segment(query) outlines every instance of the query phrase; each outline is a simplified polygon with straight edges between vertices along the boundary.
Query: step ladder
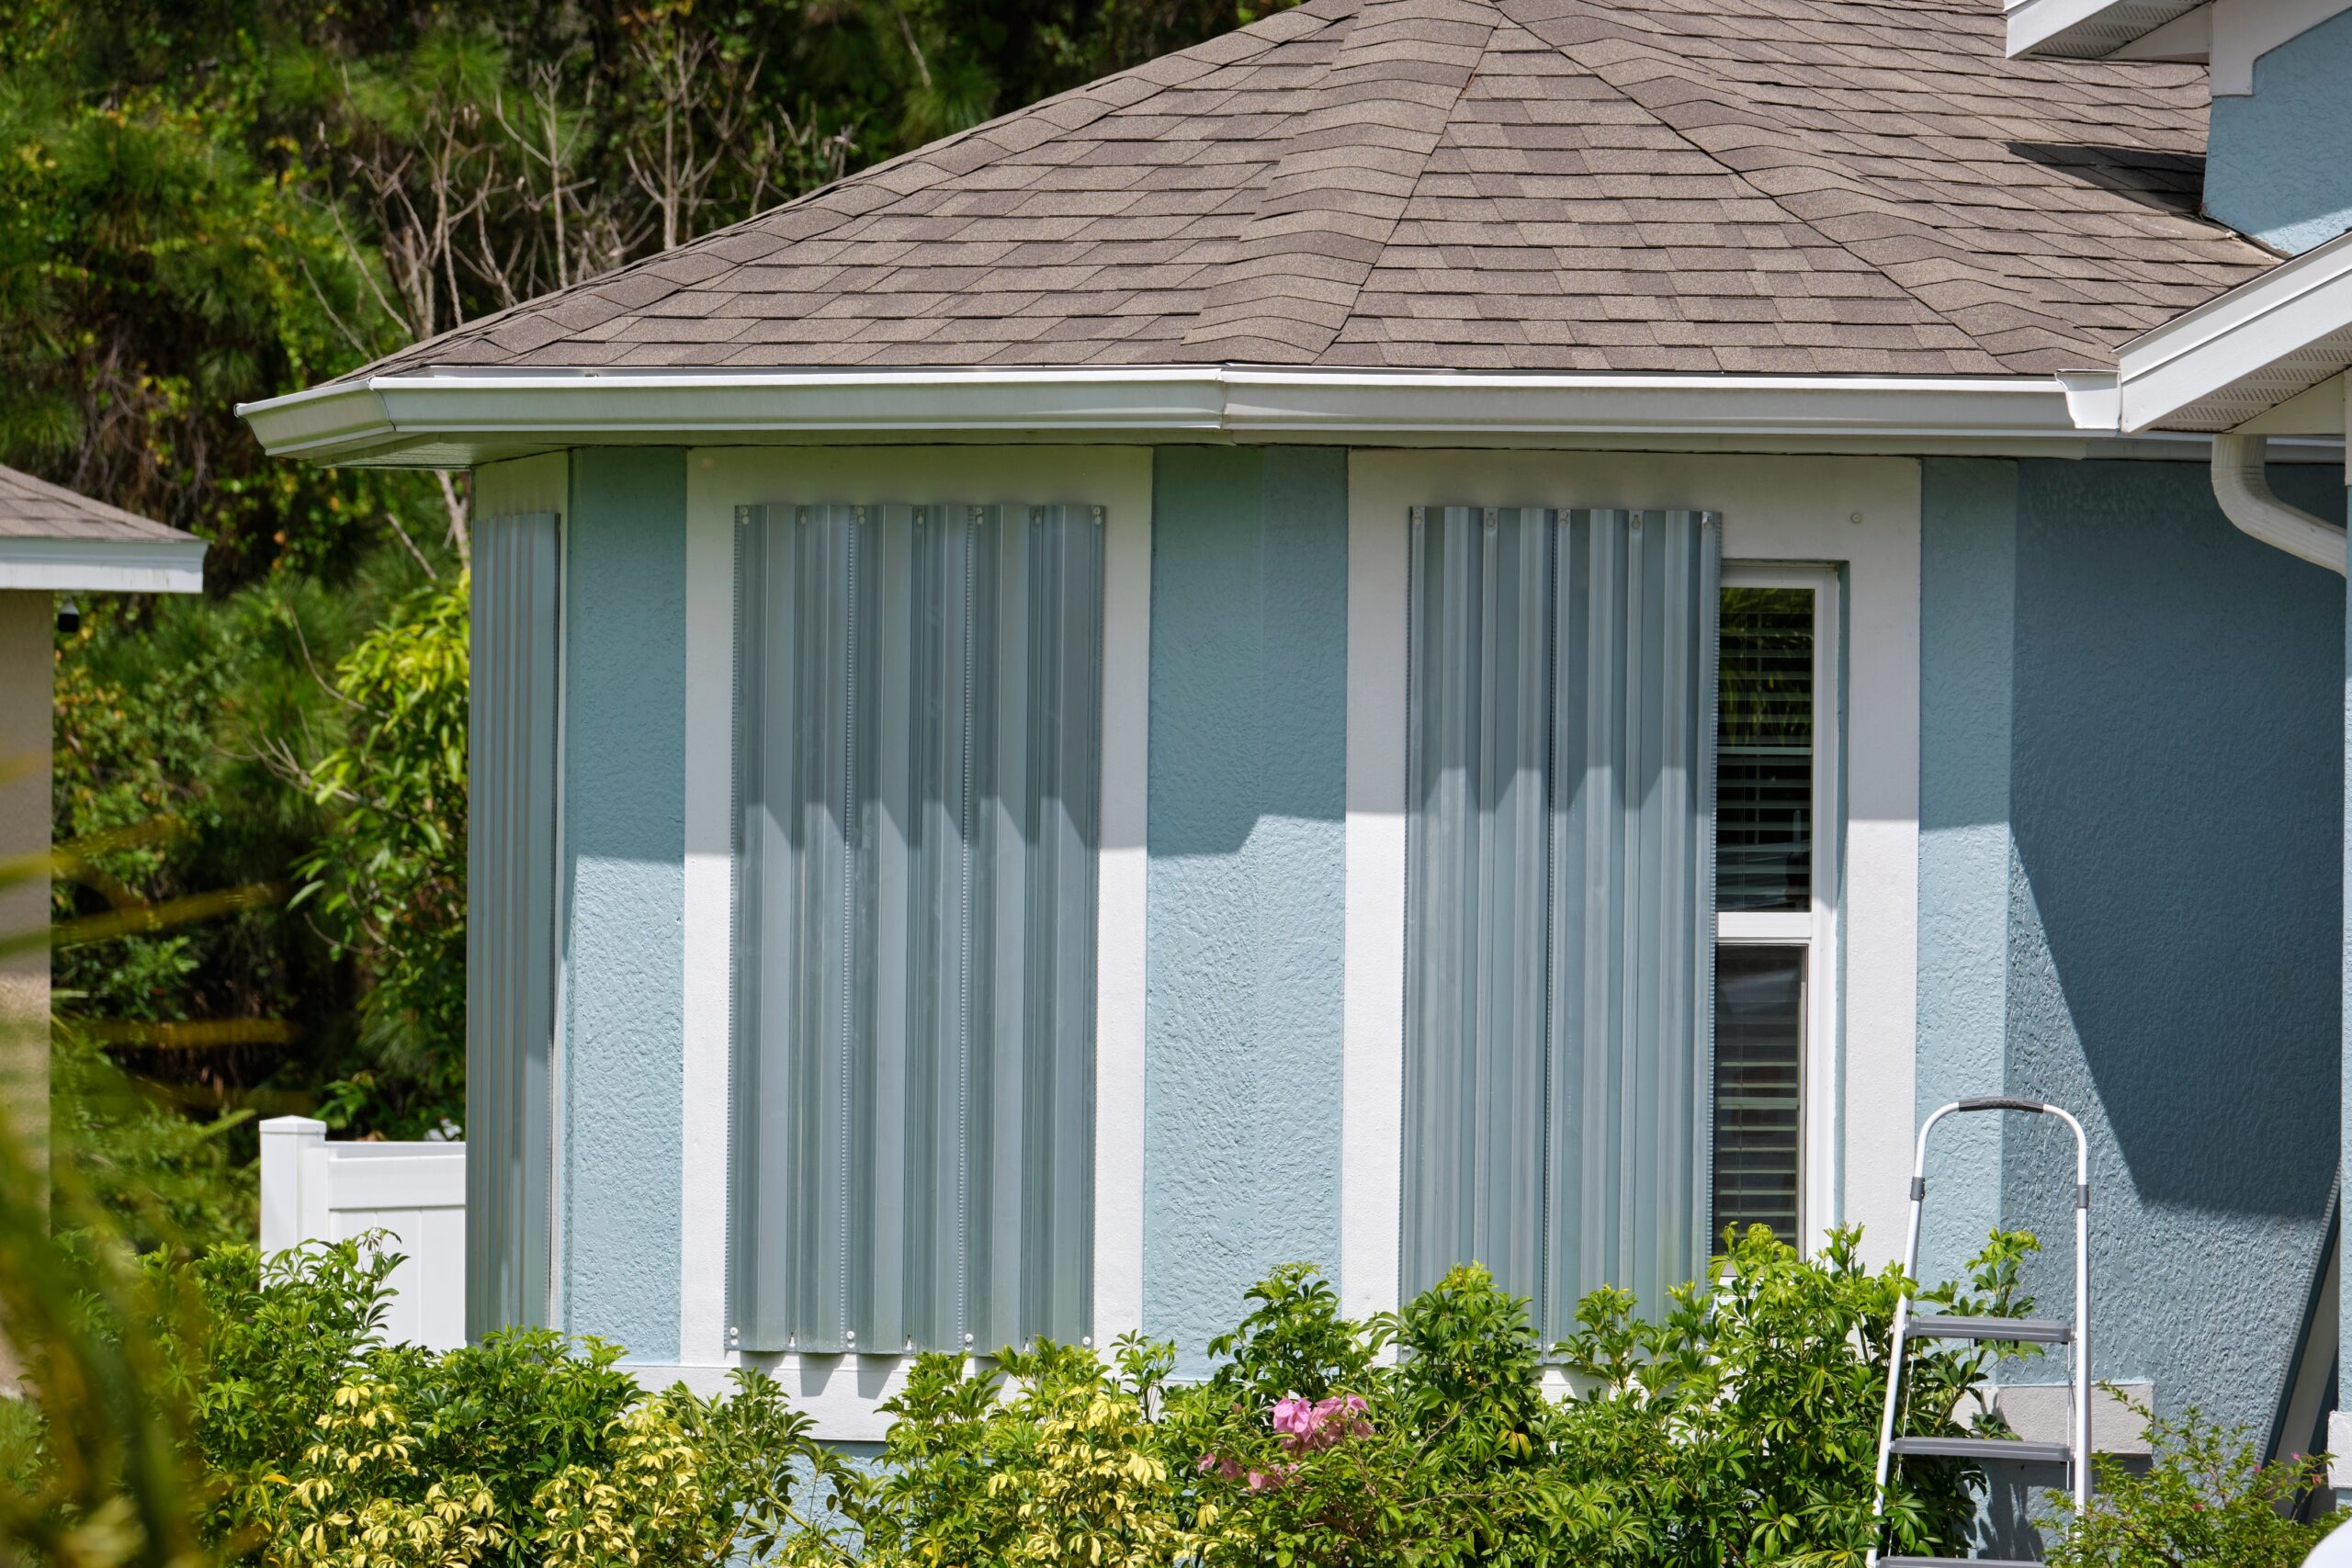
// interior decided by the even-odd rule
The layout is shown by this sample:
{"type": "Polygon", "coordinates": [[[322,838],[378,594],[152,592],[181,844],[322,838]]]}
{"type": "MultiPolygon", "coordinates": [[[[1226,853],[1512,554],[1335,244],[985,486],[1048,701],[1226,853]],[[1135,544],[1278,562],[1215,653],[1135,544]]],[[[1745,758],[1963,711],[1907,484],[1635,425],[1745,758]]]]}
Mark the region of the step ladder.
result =
{"type": "Polygon", "coordinates": [[[1881,1555],[1887,1490],[1893,1465],[1904,1458],[1956,1458],[1985,1462],[2064,1465],[2077,1511],[2087,1506],[2090,1478],[2089,1356],[2087,1295],[2087,1144],[2077,1119],[2058,1106],[2022,1098],[1982,1096],[1941,1106],[1920,1127],[1910,1187],[1907,1234],[1903,1263],[1906,1276],[1917,1280],[1926,1183],[1924,1170],[1929,1134],[1947,1115],[2009,1111],[2054,1116],[2071,1128],[2076,1145],[2074,1320],[1911,1315],[1909,1297],[1898,1301],[1891,1332],[1890,1366],[1876,1462],[1869,1568],[1924,1568],[1929,1564],[1966,1562],[1986,1568],[2037,1568],[2029,1561],[1881,1555]],[[2071,1416],[2069,1443],[2050,1443],[1964,1437],[1896,1437],[1908,1342],[1922,1339],[2042,1343],[2066,1347],[2071,1416]]]}

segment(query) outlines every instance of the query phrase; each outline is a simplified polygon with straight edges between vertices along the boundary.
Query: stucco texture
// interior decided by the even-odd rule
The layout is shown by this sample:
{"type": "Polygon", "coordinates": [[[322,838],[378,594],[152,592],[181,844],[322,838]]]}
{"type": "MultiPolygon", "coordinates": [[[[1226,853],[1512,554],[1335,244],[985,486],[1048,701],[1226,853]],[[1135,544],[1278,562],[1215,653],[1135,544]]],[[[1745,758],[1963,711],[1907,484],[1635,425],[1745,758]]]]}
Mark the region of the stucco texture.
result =
{"type": "Polygon", "coordinates": [[[2211,216],[2278,249],[2297,254],[2352,228],[2352,117],[2343,113],[2345,83],[2352,78],[2352,12],[2340,13],[2262,55],[2254,64],[2254,94],[2215,97],[2211,107],[2205,176],[2205,207],[2211,216]]]}
{"type": "Polygon", "coordinates": [[[1335,449],[1169,447],[1159,452],[1155,470],[1147,943],[1145,1331],[1178,1342],[1181,1371],[1205,1371],[1207,1340],[1238,1320],[1247,1286],[1283,1261],[1317,1261],[1336,1282],[1339,1246],[1344,875],[1347,530],[1346,453],[1335,449]]]}
{"type": "Polygon", "coordinates": [[[618,1341],[635,1360],[674,1361],[679,1348],[683,1020],[685,454],[673,449],[583,449],[573,457],[568,517],[564,761],[566,882],[565,1024],[560,1056],[563,1123],[560,1177],[562,1326],[618,1341]]]}
{"type": "MultiPolygon", "coordinates": [[[[1946,771],[1923,859],[1921,1104],[1969,1089],[2044,1098],[2075,1111],[2091,1135],[2093,1341],[2097,1376],[2152,1382],[2160,1414],[2199,1404],[2211,1416],[2267,1430],[2300,1332],[2336,1167],[2344,589],[2335,578],[2237,534],[2216,509],[2201,465],[2036,461],[1928,465],[1922,704],[1941,708],[1922,754],[1946,771]],[[1962,1083],[1990,1065],[1987,1006],[1998,997],[2001,1082],[1962,1083]],[[2002,490],[2014,483],[2014,525],[2003,539],[2002,490]]],[[[2029,1275],[2045,1311],[2071,1310],[2072,1143],[2056,1122],[2007,1117],[1999,1137],[1997,1211],[2005,1224],[2036,1231],[2048,1248],[2029,1275]]],[[[2343,516],[2343,492],[2332,469],[2279,468],[2272,477],[2281,495],[2325,516],[2343,516]]],[[[1989,1167],[1931,1170],[1931,1198],[1980,1216],[1994,1210],[1989,1167]]],[[[2048,1366],[2016,1370],[2017,1382],[2054,1378],[2048,1366]]]]}

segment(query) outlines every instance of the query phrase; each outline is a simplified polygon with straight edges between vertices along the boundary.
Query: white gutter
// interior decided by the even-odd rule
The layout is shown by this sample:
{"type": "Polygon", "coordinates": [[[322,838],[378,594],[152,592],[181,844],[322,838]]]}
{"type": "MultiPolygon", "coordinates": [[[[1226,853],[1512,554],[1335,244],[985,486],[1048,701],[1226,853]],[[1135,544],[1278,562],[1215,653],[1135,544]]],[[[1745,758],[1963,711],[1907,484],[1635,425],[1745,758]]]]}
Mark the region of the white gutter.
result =
{"type": "Polygon", "coordinates": [[[1097,368],[752,371],[438,370],[342,382],[238,409],[271,454],[330,462],[447,468],[558,446],[589,444],[690,445],[842,438],[1274,440],[1367,436],[1408,442],[1490,437],[1672,437],[2018,444],[2030,447],[2081,442],[2064,386],[2054,377],[1921,378],[1336,372],[1212,366],[1097,368]]]}
{"type": "Polygon", "coordinates": [[[2213,491],[2224,513],[2234,525],[2258,540],[2341,575],[2346,574],[2346,530],[2278,500],[2269,488],[2266,468],[2267,437],[2233,432],[2213,437],[2211,469],[2213,491]]]}
{"type": "Polygon", "coordinates": [[[0,589],[62,592],[198,592],[202,591],[202,563],[208,542],[196,538],[144,539],[0,536],[0,589]]]}

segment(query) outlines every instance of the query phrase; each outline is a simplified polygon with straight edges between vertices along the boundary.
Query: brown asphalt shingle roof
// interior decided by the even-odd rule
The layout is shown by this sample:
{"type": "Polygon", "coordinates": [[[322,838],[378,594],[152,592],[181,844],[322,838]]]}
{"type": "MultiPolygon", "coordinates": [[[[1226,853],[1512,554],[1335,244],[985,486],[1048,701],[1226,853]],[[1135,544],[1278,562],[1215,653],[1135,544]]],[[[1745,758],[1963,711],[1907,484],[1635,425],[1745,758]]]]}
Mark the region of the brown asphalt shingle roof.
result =
{"type": "Polygon", "coordinates": [[[2271,254],[2198,215],[2207,100],[2199,67],[2004,60],[1998,7],[1915,0],[1315,0],[924,148],[736,227],[395,355],[369,374],[439,366],[750,367],[1202,364],[1737,373],[2018,374],[2112,365],[2115,344],[2273,265],[2271,254]]]}
{"type": "Polygon", "coordinates": [[[97,540],[133,542],[190,541],[194,536],[11,468],[0,465],[0,538],[97,540]]]}

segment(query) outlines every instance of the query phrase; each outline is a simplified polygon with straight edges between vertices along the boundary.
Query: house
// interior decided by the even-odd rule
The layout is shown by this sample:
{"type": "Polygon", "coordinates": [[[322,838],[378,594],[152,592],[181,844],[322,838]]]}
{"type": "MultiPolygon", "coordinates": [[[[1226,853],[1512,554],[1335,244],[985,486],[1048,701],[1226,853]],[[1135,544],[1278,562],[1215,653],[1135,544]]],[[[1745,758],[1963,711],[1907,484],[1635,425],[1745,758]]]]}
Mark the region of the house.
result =
{"type": "MultiPolygon", "coordinates": [[[[2213,489],[2233,523],[2290,556],[2341,576],[2346,570],[2345,527],[2334,506],[2272,492],[2267,461],[2282,439],[2344,435],[2352,345],[2352,147],[2338,107],[2352,64],[2352,6],[2335,3],[2265,5],[2246,0],[2129,5],[2090,0],[2028,0],[2008,12],[2009,51],[2026,56],[2177,61],[2204,67],[2212,96],[2203,209],[2288,258],[2251,279],[2120,344],[2111,373],[2084,379],[2075,412],[2083,429],[2133,438],[2158,432],[2210,434],[2213,489]]],[[[2310,1288],[2314,1333],[2283,1394],[2275,1427],[2284,1445],[2307,1448],[2322,1411],[2339,1498],[2352,1483],[2352,1372],[2336,1355],[2345,1304],[2340,1243],[2332,1219],[2327,1254],[2310,1288]]],[[[2346,1077],[2340,1103],[2352,1127],[2352,1077],[2346,1077]]],[[[2343,971],[2352,985],[2352,944],[2343,971]]]]}
{"type": "MultiPolygon", "coordinates": [[[[200,591],[203,540],[5,467],[0,467],[0,936],[44,930],[50,922],[51,773],[54,636],[62,594],[102,592],[192,592],[200,591]]],[[[45,949],[0,958],[0,1100],[23,1120],[26,1135],[46,1139],[50,996],[48,954],[45,949]]]]}
{"type": "MultiPolygon", "coordinates": [[[[2007,55],[1999,14],[1898,0],[1317,0],[943,141],[725,231],[243,412],[271,451],[310,461],[469,468],[476,511],[469,1325],[543,1322],[620,1339],[648,1378],[773,1365],[829,1437],[870,1439],[910,1349],[1160,1335],[1196,1370],[1250,1282],[1285,1259],[1319,1262],[1357,1313],[1391,1307],[1457,1258],[1484,1260],[1558,1333],[1585,1289],[1616,1281],[1655,1302],[1727,1224],[1862,1227],[1872,1258],[1899,1252],[1914,1130],[1938,1104],[1997,1092],[2062,1102],[2091,1131],[2097,1374],[2267,1429],[2333,1359],[2332,1245],[2342,1087],[2344,587],[2233,525],[2214,490],[2212,424],[2139,422],[2119,350],[2278,272],[2270,245],[2205,212],[2206,67],[2007,55]]],[[[2068,1234],[2072,1144],[1978,1117],[1933,1156],[1928,1268],[1949,1275],[1994,1224],[2068,1234]]],[[[2245,483],[2340,527],[2341,419],[2282,429],[2245,483]]],[[[2063,1408],[2031,1370],[2004,1393],[2024,1427],[2063,1408]]],[[[2062,1303],[2072,1261],[2056,1247],[2035,1283],[2062,1303]]]]}

